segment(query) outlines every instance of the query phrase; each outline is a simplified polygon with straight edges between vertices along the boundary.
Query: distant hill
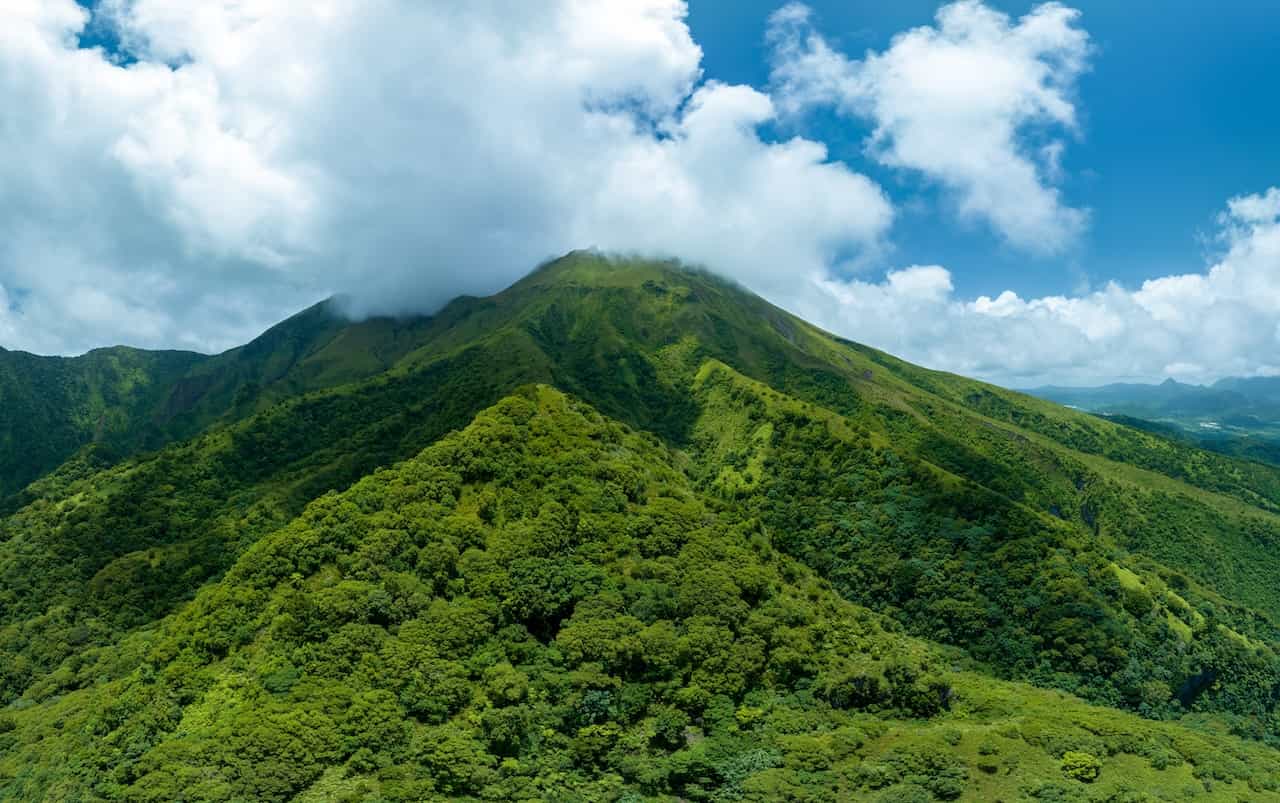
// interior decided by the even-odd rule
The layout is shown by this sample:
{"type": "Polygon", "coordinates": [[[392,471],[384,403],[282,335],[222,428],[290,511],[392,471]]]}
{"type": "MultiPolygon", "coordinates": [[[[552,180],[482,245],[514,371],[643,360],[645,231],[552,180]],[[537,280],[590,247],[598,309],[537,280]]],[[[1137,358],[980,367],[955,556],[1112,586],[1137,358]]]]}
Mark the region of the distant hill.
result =
{"type": "Polygon", "coordinates": [[[1169,417],[1186,418],[1216,416],[1223,419],[1250,417],[1271,420],[1280,420],[1280,378],[1225,378],[1209,386],[1185,384],[1169,379],[1159,384],[1114,384],[1097,387],[1043,387],[1025,391],[1033,395],[1097,412],[1109,412],[1151,418],[1169,417]]]}
{"type": "MultiPolygon", "coordinates": [[[[583,252],[552,261],[494,297],[456,299],[432,317],[350,323],[320,306],[224,356],[183,358],[126,408],[160,429],[157,442],[126,441],[110,459],[81,448],[12,496],[0,529],[0,798],[17,800],[1009,800],[1280,799],[1280,468],[1207,452],[1181,440],[900,360],[822,331],[725,280],[669,262],[614,260],[583,252]]],[[[55,404],[50,421],[75,419],[55,404]]]]}

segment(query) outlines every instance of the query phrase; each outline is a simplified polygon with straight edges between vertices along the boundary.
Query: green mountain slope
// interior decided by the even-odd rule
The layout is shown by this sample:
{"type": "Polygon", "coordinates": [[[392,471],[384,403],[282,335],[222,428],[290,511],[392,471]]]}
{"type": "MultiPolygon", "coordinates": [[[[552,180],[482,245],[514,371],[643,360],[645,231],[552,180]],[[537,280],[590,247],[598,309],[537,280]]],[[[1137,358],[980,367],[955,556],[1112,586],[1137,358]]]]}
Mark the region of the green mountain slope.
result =
{"type": "MultiPolygon", "coordinates": [[[[1233,761],[1266,768],[1272,748],[1240,746],[1223,734],[1280,743],[1280,548],[1280,472],[959,377],[928,371],[831,336],[720,279],[668,263],[608,260],[581,252],[553,262],[493,298],[460,298],[429,318],[347,324],[323,306],[307,312],[245,348],[188,366],[156,403],[181,396],[166,437],[193,436],[155,452],[109,461],[85,450],[16,496],[0,525],[0,695],[16,716],[6,772],[23,795],[57,795],[61,787],[120,797],[161,796],[163,772],[191,763],[212,779],[203,799],[245,799],[255,767],[217,752],[216,707],[254,709],[268,697],[202,696],[260,660],[283,661],[270,630],[284,585],[309,595],[338,575],[317,565],[244,586],[271,550],[306,537],[308,517],[354,483],[377,497],[393,474],[375,472],[449,443],[493,444],[475,433],[533,398],[576,462],[555,469],[578,483],[557,503],[570,509],[620,489],[623,521],[653,515],[633,476],[651,474],[716,523],[717,542],[741,543],[785,584],[807,588],[804,617],[820,617],[826,598],[876,611],[891,630],[868,638],[908,649],[933,676],[952,664],[968,668],[946,681],[996,720],[1023,706],[1037,728],[1075,737],[1008,737],[1035,770],[984,772],[956,712],[936,712],[962,733],[959,748],[931,724],[895,720],[895,703],[864,711],[862,742],[892,752],[899,739],[943,739],[934,747],[967,766],[963,788],[1016,798],[1036,780],[1061,784],[1063,753],[1148,755],[1124,734],[1152,734],[1198,747],[1172,748],[1158,799],[1250,779],[1233,761]],[[618,477],[589,474],[601,454],[580,444],[581,427],[613,427],[556,394],[567,393],[635,432],[618,477]],[[466,435],[440,441],[499,401],[536,382],[549,388],[486,413],[466,435]],[[1151,719],[1094,709],[1005,680],[1058,689],[1151,719]],[[108,698],[134,699],[147,725],[128,725],[128,710],[95,720],[108,698]],[[203,627],[226,642],[220,650],[189,653],[187,627],[203,627]],[[35,763],[33,749],[69,751],[78,770],[35,763]],[[109,781],[87,779],[103,761],[129,768],[109,781]],[[56,719],[79,723],[65,742],[45,726],[56,719]],[[105,735],[119,731],[116,754],[94,752],[105,735]],[[1083,737],[1068,718],[1100,722],[1083,737]],[[206,743],[184,741],[198,724],[206,743]]],[[[604,795],[604,776],[625,778],[629,788],[702,796],[746,793],[725,768],[646,782],[610,759],[531,750],[480,760],[501,778],[506,759],[572,768],[585,798],[604,795]]],[[[327,800],[365,784],[388,795],[383,771],[410,759],[392,751],[368,766],[336,742],[306,746],[311,769],[278,788],[327,800]]],[[[448,512],[422,510],[417,528],[438,529],[434,516],[479,516],[489,534],[472,548],[499,556],[512,534],[482,516],[479,497],[492,490],[502,515],[537,518],[518,501],[532,489],[499,492],[494,476],[477,474],[448,512]]],[[[341,581],[373,582],[388,571],[428,587],[431,599],[455,600],[474,591],[371,547],[369,578],[332,559],[341,581]]],[[[522,627],[531,651],[557,650],[563,617],[577,616],[578,597],[552,622],[487,613],[495,633],[522,627]]],[[[617,585],[636,575],[603,534],[581,558],[617,585]]],[[[841,727],[819,700],[795,702],[793,736],[841,727]]],[[[323,690],[314,698],[270,697],[279,717],[337,716],[323,690]]],[[[751,694],[811,696],[817,674],[803,688],[758,676],[729,697],[740,708],[751,694]]],[[[536,474],[549,446],[529,453],[525,431],[491,450],[536,474]]],[[[520,720],[575,740],[588,725],[637,726],[613,708],[597,723],[520,720]]],[[[401,620],[320,618],[307,639],[328,640],[353,621],[394,633],[401,620]]],[[[847,782],[850,795],[872,795],[874,783],[850,777],[785,781],[806,789],[847,782]]],[[[464,705],[449,712],[456,727],[473,727],[484,710],[464,705]]],[[[1122,777],[1166,762],[1149,756],[1116,763],[1122,777]]],[[[356,605],[366,591],[343,585],[324,605],[356,605]]],[[[310,685],[332,669],[305,670],[290,641],[288,662],[310,685]]],[[[551,690],[583,670],[561,664],[546,671],[551,690]]],[[[782,748],[779,742],[754,742],[721,757],[782,748]]],[[[520,594],[548,578],[503,580],[520,594]]],[[[499,781],[483,772],[467,789],[477,794],[499,781]]],[[[1268,787],[1270,769],[1252,774],[1253,795],[1268,787]]],[[[439,779],[421,754],[410,773],[439,779]]],[[[783,755],[768,778],[800,770],[783,755]]],[[[470,667],[463,684],[474,693],[484,676],[470,667]]],[[[350,693],[392,689],[365,678],[350,693]]],[[[624,595],[624,614],[652,625],[624,595]]],[[[439,656],[471,667],[475,652],[439,656]]],[[[1074,781],[1060,795],[1100,790],[1074,781]]],[[[680,709],[708,733],[698,708],[680,709]]],[[[408,669],[391,667],[385,682],[394,685],[408,669]]],[[[435,535],[412,534],[418,551],[435,535]]]]}
{"type": "Polygon", "coordinates": [[[416,328],[423,320],[376,318],[352,324],[331,300],[317,305],[277,325],[247,345],[213,357],[187,352],[148,352],[125,348],[100,349],[78,358],[51,358],[0,350],[0,501],[60,466],[82,448],[92,445],[88,458],[97,466],[197,435],[212,425],[237,421],[278,401],[314,390],[338,386],[383,372],[418,344],[416,328]]]}
{"type": "Polygon", "coordinates": [[[315,390],[339,386],[382,373],[418,344],[423,318],[393,319],[380,317],[352,323],[343,315],[339,301],[331,300],[316,305],[269,330],[248,344],[202,361],[175,383],[154,415],[163,422],[172,439],[181,439],[199,433],[214,423],[238,420],[282,400],[315,390]]]}
{"type": "MultiPolygon", "coordinates": [[[[1040,509],[1046,500],[1029,498],[1029,491],[1052,492],[1056,472],[1069,488],[1081,481],[1086,500],[1122,500],[1134,506],[1153,504],[1130,488],[1060,454],[1036,453],[1028,439],[1015,450],[1025,465],[1026,487],[991,490],[962,475],[965,463],[955,459],[948,470],[904,455],[890,439],[859,423],[798,402],[712,362],[697,377],[707,448],[718,452],[700,463],[716,473],[709,486],[757,514],[773,534],[775,544],[821,572],[846,597],[890,614],[919,636],[964,646],[999,673],[1071,690],[1095,700],[1163,716],[1176,716],[1183,708],[1235,713],[1238,725],[1259,733],[1268,726],[1255,717],[1275,704],[1277,631],[1271,617],[1227,600],[1194,580],[1122,545],[1128,532],[1099,527],[1095,533],[1040,509]],[[1206,671],[1213,675],[1213,683],[1192,682],[1206,671]]],[[[1266,573],[1256,572],[1255,583],[1266,589],[1266,573]]],[[[1114,511],[1118,521],[1133,511],[1114,511]]],[[[970,465],[970,476],[984,468],[970,465]]]]}
{"type": "Polygon", "coordinates": [[[142,666],[124,677],[6,717],[0,783],[11,798],[148,800],[521,799],[589,800],[678,796],[685,799],[985,799],[1018,794],[1069,800],[1085,783],[1098,800],[1212,790],[1219,799],[1279,799],[1280,753],[1095,709],[1074,700],[951,670],[940,651],[895,633],[876,616],[839,598],[802,565],[772,549],[759,519],[696,493],[677,454],[549,388],[538,386],[502,402],[416,458],[312,504],[299,519],[251,547],[227,576],[164,626],[134,639],[142,666]]]}
{"type": "Polygon", "coordinates": [[[77,358],[47,358],[0,349],[0,500],[58,466],[85,444],[96,441],[110,445],[129,443],[147,444],[158,437],[158,432],[138,423],[158,403],[173,382],[201,358],[196,354],[181,352],[149,352],[118,348],[98,350],[77,358]]]}

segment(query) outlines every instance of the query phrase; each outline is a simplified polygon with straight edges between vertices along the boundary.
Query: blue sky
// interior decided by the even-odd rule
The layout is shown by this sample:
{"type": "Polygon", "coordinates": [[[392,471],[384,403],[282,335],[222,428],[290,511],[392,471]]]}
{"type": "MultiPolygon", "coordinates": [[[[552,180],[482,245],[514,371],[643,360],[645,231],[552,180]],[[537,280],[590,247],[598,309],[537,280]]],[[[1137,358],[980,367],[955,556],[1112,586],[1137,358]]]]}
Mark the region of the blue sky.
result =
{"type": "MultiPolygon", "coordinates": [[[[1024,296],[1071,293],[1085,280],[1094,285],[1113,279],[1131,285],[1153,277],[1202,270],[1225,198],[1262,191],[1280,180],[1280,107],[1275,82],[1280,73],[1280,6],[1261,0],[1221,0],[1210,5],[1190,0],[1082,0],[1068,4],[1084,13],[1081,22],[1093,41],[1092,67],[1079,81],[1077,96],[1083,125],[1079,140],[1070,140],[1063,159],[1066,200],[1092,210],[1091,224],[1078,246],[1061,255],[1038,257],[1008,248],[984,226],[960,225],[931,206],[899,221],[894,229],[895,263],[946,264],[961,295],[997,294],[1010,287],[1024,296]]],[[[769,80],[768,52],[764,38],[768,17],[781,5],[775,0],[694,0],[688,22],[704,52],[706,73],[722,80],[762,86],[769,80]]],[[[850,55],[885,49],[897,32],[931,23],[940,3],[916,0],[890,2],[810,0],[821,31],[850,55]]],[[[897,198],[924,195],[938,201],[917,178],[882,168],[862,153],[868,127],[846,119],[812,121],[807,133],[829,144],[832,155],[879,179],[897,198]]],[[[1029,2],[991,2],[991,6],[1020,17],[1038,4],[1029,2]]]]}
{"type": "Polygon", "coordinates": [[[1226,0],[1207,7],[1185,2],[855,2],[763,0],[503,0],[440,4],[409,0],[334,0],[319,6],[288,0],[18,0],[0,6],[0,102],[8,115],[0,133],[0,347],[64,355],[112,344],[216,351],[242,343],[291,313],[333,293],[350,297],[352,315],[430,313],[455,295],[495,293],[546,259],[577,248],[678,258],[710,268],[829,330],[922,364],[1015,386],[1280,374],[1280,169],[1274,82],[1280,71],[1280,15],[1270,3],[1226,0]]]}

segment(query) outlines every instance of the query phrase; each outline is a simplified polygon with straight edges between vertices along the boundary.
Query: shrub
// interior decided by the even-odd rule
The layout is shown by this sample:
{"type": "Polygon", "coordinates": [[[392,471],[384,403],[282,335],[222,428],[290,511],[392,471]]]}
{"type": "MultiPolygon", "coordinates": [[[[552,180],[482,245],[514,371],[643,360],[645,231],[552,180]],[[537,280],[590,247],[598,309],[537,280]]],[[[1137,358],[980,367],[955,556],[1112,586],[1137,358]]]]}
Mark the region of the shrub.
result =
{"type": "Polygon", "coordinates": [[[1068,778],[1086,783],[1092,783],[1100,776],[1102,767],[1101,761],[1091,754],[1074,751],[1068,751],[1063,755],[1062,764],[1062,770],[1068,778]]]}
{"type": "Polygon", "coordinates": [[[913,784],[907,784],[893,787],[881,793],[876,799],[877,803],[930,803],[933,799],[933,795],[923,787],[913,784]]]}

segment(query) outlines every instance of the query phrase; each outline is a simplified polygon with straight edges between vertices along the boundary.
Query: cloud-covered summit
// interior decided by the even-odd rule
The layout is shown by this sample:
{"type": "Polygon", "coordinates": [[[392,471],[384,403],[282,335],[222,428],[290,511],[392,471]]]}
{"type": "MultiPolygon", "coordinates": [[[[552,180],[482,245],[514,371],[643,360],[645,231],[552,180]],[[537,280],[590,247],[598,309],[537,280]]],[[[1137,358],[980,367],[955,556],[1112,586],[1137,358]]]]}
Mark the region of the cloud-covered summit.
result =
{"type": "Polygon", "coordinates": [[[495,292],[545,258],[582,246],[667,253],[731,269],[762,290],[786,286],[796,276],[821,270],[836,256],[876,247],[893,218],[890,202],[873,182],[828,158],[824,145],[801,138],[767,143],[756,130],[776,115],[772,98],[755,89],[702,80],[700,51],[685,23],[685,4],[674,0],[424,3],[390,0],[351,2],[110,0],[95,12],[115,29],[133,62],[76,46],[90,15],[70,0],[25,0],[0,10],[0,63],[11,78],[0,89],[14,122],[0,130],[0,285],[11,292],[0,312],[0,342],[57,353],[113,342],[217,348],[233,344],[292,309],[330,293],[347,293],[365,312],[425,311],[459,293],[495,292]]]}
{"type": "Polygon", "coordinates": [[[100,0],[91,13],[71,0],[12,0],[0,6],[0,93],[7,117],[0,129],[0,346],[66,354],[109,343],[215,350],[242,342],[289,313],[332,293],[351,297],[358,312],[428,311],[454,295],[497,291],[546,258],[582,247],[675,256],[715,269],[840,333],[924,363],[1012,383],[1270,372],[1280,312],[1279,190],[1235,198],[1222,215],[1220,254],[1204,273],[1153,279],[1134,290],[1115,285],[1074,297],[1023,298],[1012,291],[974,299],[958,297],[943,253],[933,266],[898,268],[892,263],[898,207],[925,203],[864,175],[884,168],[919,175],[943,187],[955,206],[929,214],[977,221],[1026,254],[1069,249],[1087,228],[1087,212],[1062,194],[1062,156],[1082,131],[1077,82],[1096,56],[1079,13],[1051,2],[1015,20],[975,0],[944,5],[933,22],[897,34],[884,49],[850,57],[823,35],[821,17],[794,3],[779,9],[765,31],[773,69],[769,86],[730,85],[707,73],[682,0],[492,0],[437,4],[395,0],[255,0],[100,0]],[[872,128],[861,166],[835,160],[804,118],[822,107],[872,128]],[[117,50],[87,47],[88,34],[107,30],[117,50]]]}
{"type": "Polygon", "coordinates": [[[1225,376],[1280,375],[1280,237],[1280,188],[1232,199],[1220,217],[1219,255],[1206,272],[1153,278],[1130,290],[1113,282],[1087,294],[1024,299],[1012,291],[967,301],[954,295],[950,273],[942,267],[915,267],[892,272],[880,283],[825,281],[811,294],[812,304],[803,311],[836,331],[855,329],[870,342],[919,362],[969,375],[991,377],[1020,388],[1051,382],[1086,385],[1102,380],[1149,380],[1166,376],[1197,383],[1225,376]]]}

